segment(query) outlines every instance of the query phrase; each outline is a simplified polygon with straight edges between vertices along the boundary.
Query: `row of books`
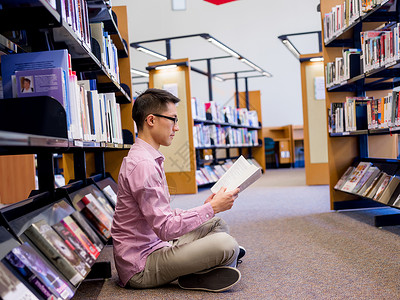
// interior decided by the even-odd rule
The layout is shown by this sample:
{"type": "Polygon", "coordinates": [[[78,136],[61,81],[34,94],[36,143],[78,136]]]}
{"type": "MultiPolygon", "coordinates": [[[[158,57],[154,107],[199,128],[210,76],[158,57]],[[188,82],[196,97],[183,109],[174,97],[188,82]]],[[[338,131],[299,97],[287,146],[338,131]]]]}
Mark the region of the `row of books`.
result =
{"type": "Polygon", "coordinates": [[[230,106],[224,106],[217,103],[213,101],[204,102],[194,97],[193,96],[191,100],[192,106],[192,115],[193,119],[202,120],[208,120],[219,123],[227,123],[235,125],[251,126],[255,127],[259,127],[258,115],[256,110],[250,110],[250,111],[246,108],[237,108],[230,106]]]}
{"type": "Polygon", "coordinates": [[[363,72],[371,71],[380,67],[389,65],[391,64],[400,58],[399,35],[399,30],[400,24],[396,23],[390,27],[385,27],[381,30],[375,30],[371,31],[361,32],[361,44],[363,56],[363,72]]]}
{"type": "Polygon", "coordinates": [[[249,130],[246,128],[233,128],[229,126],[211,125],[200,124],[196,124],[193,127],[194,147],[198,147],[221,146],[255,146],[259,145],[258,138],[258,134],[257,130],[249,130]]]}
{"type": "Polygon", "coordinates": [[[399,95],[400,89],[398,86],[386,96],[380,98],[364,97],[347,97],[345,102],[338,103],[334,102],[328,110],[329,128],[329,133],[336,133],[360,130],[371,129],[391,128],[393,127],[400,126],[400,106],[399,95]]]}
{"type": "MultiPolygon", "coordinates": [[[[231,159],[227,159],[224,164],[210,165],[206,165],[196,170],[196,181],[198,185],[203,185],[213,183],[218,181],[234,163],[231,159]]],[[[254,158],[248,158],[247,161],[251,164],[257,166],[258,168],[262,168],[254,158]]]]}
{"type": "MultiPolygon", "coordinates": [[[[0,262],[0,278],[6,277],[14,287],[19,289],[11,289],[1,285],[0,292],[1,299],[72,299],[74,288],[86,277],[99,255],[110,235],[111,224],[113,209],[100,191],[93,190],[93,192],[87,194],[78,202],[82,209],[81,211],[75,210],[71,214],[52,224],[43,219],[33,222],[23,233],[21,237],[25,242],[11,250],[0,262]]],[[[65,203],[60,205],[69,205],[65,203]]]]}
{"type": "Polygon", "coordinates": [[[333,7],[330,12],[325,14],[323,19],[324,35],[324,42],[326,43],[336,36],[340,35],[344,31],[350,26],[356,22],[358,18],[362,16],[371,10],[379,4],[387,3],[389,4],[397,2],[393,0],[346,0],[341,4],[337,5],[333,7]]]}
{"type": "MultiPolygon", "coordinates": [[[[94,23],[90,23],[88,12],[88,5],[86,0],[61,0],[59,2],[61,14],[63,21],[69,26],[89,52],[96,47],[92,47],[92,38],[99,43],[100,49],[101,62],[110,75],[116,82],[120,82],[118,63],[118,56],[117,49],[112,40],[110,35],[104,30],[104,25],[102,22],[94,23]]],[[[63,34],[58,34],[59,28],[54,28],[54,40],[56,41],[63,42],[65,38],[63,34]]],[[[49,2],[54,9],[58,10],[56,1],[53,0],[49,2]]]]}
{"type": "Polygon", "coordinates": [[[335,186],[335,189],[371,199],[382,203],[400,208],[400,178],[394,175],[390,175],[376,167],[370,162],[359,162],[357,166],[350,166],[341,177],[335,186]]]}
{"type": "Polygon", "coordinates": [[[361,49],[344,49],[342,57],[337,57],[334,62],[328,62],[326,66],[326,86],[329,87],[340,84],[351,78],[363,73],[385,66],[389,66],[400,59],[400,41],[399,37],[400,31],[400,23],[397,23],[389,27],[385,27],[381,30],[377,30],[361,32],[361,49]]]}
{"type": "Polygon", "coordinates": [[[66,49],[60,50],[13,54],[3,56],[1,66],[4,98],[9,98],[43,96],[49,96],[54,98],[62,104],[65,109],[67,117],[68,138],[72,140],[95,141],[99,142],[122,143],[122,132],[120,108],[113,93],[97,93],[96,80],[78,80],[76,73],[72,71],[71,58],[66,49]]]}
{"type": "MultiPolygon", "coordinates": [[[[88,8],[86,0],[62,0],[58,2],[61,6],[61,11],[62,19],[70,26],[77,36],[80,41],[90,50],[91,48],[91,38],[89,24],[88,8]]],[[[57,34],[54,34],[55,38],[57,42],[57,34]]]]}
{"type": "Polygon", "coordinates": [[[328,62],[325,67],[325,71],[326,85],[327,88],[337,85],[341,84],[343,82],[360,74],[361,71],[360,64],[361,49],[344,49],[341,57],[337,57],[334,62],[328,62]]]}
{"type": "Polygon", "coordinates": [[[97,23],[91,23],[90,26],[91,31],[91,35],[98,43],[100,47],[100,52],[101,62],[111,76],[116,82],[120,82],[119,68],[118,61],[118,51],[112,40],[110,35],[104,30],[104,25],[102,21],[97,23]]]}

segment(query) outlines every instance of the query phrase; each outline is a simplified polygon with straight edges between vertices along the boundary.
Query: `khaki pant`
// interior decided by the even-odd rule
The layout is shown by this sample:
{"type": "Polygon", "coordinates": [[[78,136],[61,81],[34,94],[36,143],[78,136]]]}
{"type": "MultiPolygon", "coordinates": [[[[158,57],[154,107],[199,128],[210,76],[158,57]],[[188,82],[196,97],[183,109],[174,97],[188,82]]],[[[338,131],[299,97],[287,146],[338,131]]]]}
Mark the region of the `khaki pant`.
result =
{"type": "Polygon", "coordinates": [[[128,285],[133,288],[149,288],[159,286],[171,282],[181,276],[201,271],[212,268],[216,266],[222,266],[226,265],[235,267],[239,249],[238,244],[234,238],[228,234],[229,230],[227,224],[220,218],[215,217],[196,229],[171,242],[172,247],[166,247],[156,250],[148,256],[144,270],[136,274],[129,280],[128,285]]]}

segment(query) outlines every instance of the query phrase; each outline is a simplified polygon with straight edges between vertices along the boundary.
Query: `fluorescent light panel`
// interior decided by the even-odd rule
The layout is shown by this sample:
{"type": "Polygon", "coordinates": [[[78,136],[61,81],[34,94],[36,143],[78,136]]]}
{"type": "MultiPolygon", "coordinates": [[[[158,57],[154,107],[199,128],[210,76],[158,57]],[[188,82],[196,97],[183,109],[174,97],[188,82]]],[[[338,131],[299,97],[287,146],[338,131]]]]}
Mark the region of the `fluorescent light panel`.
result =
{"type": "Polygon", "coordinates": [[[163,60],[167,60],[167,57],[151,50],[144,48],[140,46],[136,48],[137,50],[153,56],[159,58],[163,60]]]}
{"type": "Polygon", "coordinates": [[[313,57],[315,58],[311,58],[310,61],[313,62],[319,62],[324,61],[323,57],[313,57]]]}
{"type": "Polygon", "coordinates": [[[131,68],[131,73],[145,77],[149,77],[149,74],[143,71],[138,70],[131,68]]]}
{"type": "Polygon", "coordinates": [[[244,58],[241,58],[240,60],[248,65],[259,72],[263,72],[263,70],[262,69],[251,62],[244,58]]]}
{"type": "Polygon", "coordinates": [[[226,81],[224,79],[216,75],[214,75],[213,78],[214,79],[221,82],[226,81]]]}
{"type": "Polygon", "coordinates": [[[272,77],[272,74],[268,73],[270,72],[263,71],[262,74],[263,75],[267,77],[272,77]]]}
{"type": "Polygon", "coordinates": [[[300,53],[298,51],[292,44],[289,40],[284,40],[282,41],[287,48],[291,51],[294,56],[298,59],[300,58],[300,53]]]}
{"type": "Polygon", "coordinates": [[[240,55],[229,48],[216,40],[215,39],[210,37],[210,38],[206,39],[210,42],[221,49],[226,52],[232,56],[236,58],[240,58],[240,55]]]}
{"type": "Polygon", "coordinates": [[[157,66],[155,69],[158,70],[162,70],[175,68],[178,66],[174,64],[170,65],[157,66]]]}

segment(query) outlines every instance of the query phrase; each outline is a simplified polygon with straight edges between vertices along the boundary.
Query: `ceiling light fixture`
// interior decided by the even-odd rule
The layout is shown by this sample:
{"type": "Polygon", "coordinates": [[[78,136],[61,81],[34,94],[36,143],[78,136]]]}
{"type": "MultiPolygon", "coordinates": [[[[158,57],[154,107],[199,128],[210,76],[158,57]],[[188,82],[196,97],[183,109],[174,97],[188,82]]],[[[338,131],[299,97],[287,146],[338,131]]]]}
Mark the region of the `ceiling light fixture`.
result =
{"type": "Polygon", "coordinates": [[[255,65],[255,64],[244,58],[240,58],[240,60],[248,65],[259,72],[263,72],[263,70],[259,67],[255,65]]]}
{"type": "Polygon", "coordinates": [[[215,39],[211,37],[208,37],[207,40],[211,43],[218,47],[232,56],[236,58],[240,58],[240,55],[231,49],[215,39]]]}
{"type": "Polygon", "coordinates": [[[313,62],[319,62],[324,61],[323,57],[313,57],[315,58],[311,58],[310,61],[313,62]]]}
{"type": "Polygon", "coordinates": [[[162,70],[175,68],[178,66],[175,64],[171,64],[173,65],[166,65],[158,66],[154,69],[158,70],[162,70]]]}
{"type": "Polygon", "coordinates": [[[294,46],[288,39],[284,39],[286,40],[282,40],[282,42],[289,50],[290,51],[291,51],[294,56],[298,59],[300,58],[300,54],[299,52],[294,46]]]}
{"type": "Polygon", "coordinates": [[[218,76],[214,75],[213,78],[218,81],[221,82],[226,81],[224,79],[218,76]]]}
{"type": "Polygon", "coordinates": [[[131,75],[132,73],[138,75],[145,77],[149,77],[149,74],[143,71],[138,70],[131,68],[131,75]]]}
{"type": "Polygon", "coordinates": [[[270,72],[263,71],[262,74],[263,75],[267,77],[272,77],[272,74],[268,73],[270,72]]]}
{"type": "Polygon", "coordinates": [[[137,50],[153,56],[158,58],[162,60],[167,60],[167,57],[166,56],[154,51],[141,46],[137,46],[136,49],[137,50]]]}

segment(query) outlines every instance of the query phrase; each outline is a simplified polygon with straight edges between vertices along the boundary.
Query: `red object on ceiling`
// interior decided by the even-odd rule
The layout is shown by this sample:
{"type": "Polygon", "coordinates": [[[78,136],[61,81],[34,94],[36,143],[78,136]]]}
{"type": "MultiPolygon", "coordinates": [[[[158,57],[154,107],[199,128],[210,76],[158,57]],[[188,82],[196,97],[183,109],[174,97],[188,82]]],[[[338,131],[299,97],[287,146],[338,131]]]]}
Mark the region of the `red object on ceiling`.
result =
{"type": "Polygon", "coordinates": [[[204,1],[217,5],[219,5],[235,1],[238,1],[236,0],[204,0],[204,1]]]}

